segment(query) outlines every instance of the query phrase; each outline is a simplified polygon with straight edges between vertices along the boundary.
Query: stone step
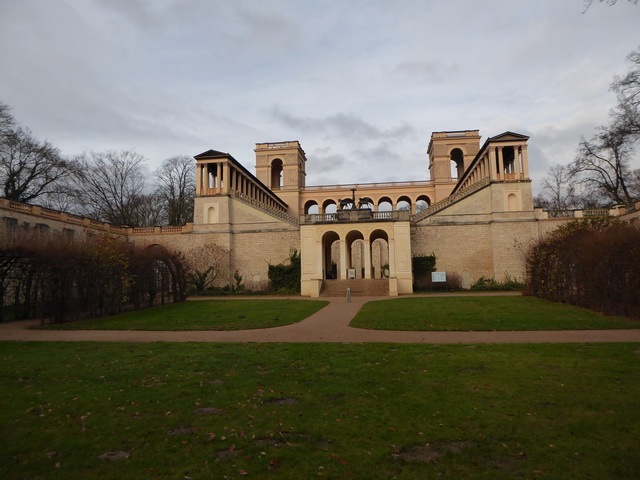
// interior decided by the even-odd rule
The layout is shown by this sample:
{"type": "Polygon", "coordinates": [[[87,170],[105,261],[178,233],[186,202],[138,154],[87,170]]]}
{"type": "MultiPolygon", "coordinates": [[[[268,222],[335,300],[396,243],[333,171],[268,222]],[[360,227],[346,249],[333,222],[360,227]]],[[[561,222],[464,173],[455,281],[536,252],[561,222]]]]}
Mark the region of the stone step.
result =
{"type": "Polygon", "coordinates": [[[350,279],[348,280],[324,280],[320,295],[324,296],[339,297],[346,296],[347,288],[351,290],[351,296],[389,296],[389,279],[350,279]]]}

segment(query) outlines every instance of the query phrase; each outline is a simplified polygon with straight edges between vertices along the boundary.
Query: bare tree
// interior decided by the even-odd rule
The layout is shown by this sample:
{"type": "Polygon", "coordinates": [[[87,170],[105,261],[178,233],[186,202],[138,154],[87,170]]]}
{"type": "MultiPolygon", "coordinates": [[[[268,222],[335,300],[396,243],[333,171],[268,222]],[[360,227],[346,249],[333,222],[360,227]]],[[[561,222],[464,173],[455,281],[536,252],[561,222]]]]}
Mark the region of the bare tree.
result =
{"type": "Polygon", "coordinates": [[[155,226],[167,224],[166,210],[163,204],[163,199],[156,193],[150,193],[148,194],[142,194],[136,197],[135,208],[135,219],[134,224],[140,226],[155,226]]]}
{"type": "Polygon", "coordinates": [[[17,125],[7,105],[0,103],[0,183],[2,190],[0,194],[8,199],[21,202],[30,202],[38,198],[60,191],[60,183],[72,174],[74,167],[73,163],[63,158],[57,149],[48,142],[42,142],[36,139],[30,131],[17,125]]]}
{"type": "Polygon", "coordinates": [[[630,68],[626,75],[621,77],[615,76],[611,88],[616,94],[618,101],[618,105],[612,110],[612,114],[614,125],[619,129],[633,136],[637,140],[640,136],[640,48],[630,54],[627,58],[630,68]]]}
{"type": "Polygon", "coordinates": [[[15,118],[11,115],[9,106],[1,102],[0,103],[0,136],[3,137],[15,127],[15,118]]]}
{"type": "Polygon", "coordinates": [[[191,157],[185,156],[177,156],[165,160],[159,168],[153,173],[157,183],[157,193],[164,203],[166,210],[166,214],[169,225],[182,225],[193,220],[193,212],[195,192],[195,162],[191,157]]]}
{"type": "Polygon", "coordinates": [[[570,167],[566,165],[553,165],[543,179],[541,195],[536,200],[538,204],[549,210],[565,211],[576,207],[577,202],[576,185],[573,180],[570,167]]]}
{"type": "Polygon", "coordinates": [[[146,183],[144,174],[145,160],[143,156],[133,151],[107,151],[99,153],[86,153],[77,158],[81,168],[77,171],[78,193],[87,210],[87,214],[97,219],[119,225],[142,226],[139,211],[141,198],[145,193],[146,183]]]}
{"type": "Polygon", "coordinates": [[[610,203],[619,204],[630,204],[636,200],[627,186],[627,179],[630,173],[629,165],[633,152],[633,144],[628,133],[614,128],[609,129],[602,127],[599,132],[590,141],[583,138],[580,143],[577,156],[570,168],[571,175],[576,175],[579,182],[588,189],[590,188],[604,196],[610,203]]]}
{"type": "MultiPolygon", "coordinates": [[[[583,12],[584,13],[589,9],[593,2],[593,0],[583,0],[583,1],[585,8],[583,12]]],[[[600,4],[601,3],[605,2],[606,4],[611,6],[617,3],[617,0],[599,0],[600,4]]],[[[630,4],[631,3],[635,5],[638,4],[638,0],[628,0],[630,4]]]]}
{"type": "Polygon", "coordinates": [[[581,194],[583,206],[593,206],[594,200],[602,199],[599,206],[606,204],[630,204],[640,199],[640,194],[632,176],[631,163],[634,159],[635,145],[640,139],[640,50],[636,50],[627,57],[631,67],[625,76],[615,77],[611,87],[617,96],[618,103],[611,111],[611,124],[600,127],[595,135],[589,141],[583,138],[579,144],[576,158],[569,168],[569,174],[575,176],[573,183],[588,193],[588,195],[581,194]]]}

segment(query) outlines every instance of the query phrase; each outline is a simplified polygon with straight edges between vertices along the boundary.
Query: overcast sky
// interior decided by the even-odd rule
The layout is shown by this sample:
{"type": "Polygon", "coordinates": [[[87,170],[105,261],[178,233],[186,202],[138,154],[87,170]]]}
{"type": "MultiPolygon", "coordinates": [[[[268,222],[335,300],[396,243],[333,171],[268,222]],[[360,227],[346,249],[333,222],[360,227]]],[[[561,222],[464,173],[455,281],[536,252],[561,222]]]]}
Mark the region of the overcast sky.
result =
{"type": "Polygon", "coordinates": [[[585,14],[583,0],[349,0],[0,0],[0,101],[10,105],[17,120],[67,155],[93,151],[133,149],[147,157],[151,170],[173,155],[195,155],[211,148],[227,152],[255,173],[254,143],[299,140],[307,154],[307,185],[428,179],[427,147],[432,131],[479,129],[483,140],[508,130],[529,135],[531,177],[538,181],[553,163],[571,162],[581,135],[588,137],[604,122],[616,99],[608,89],[614,75],[626,72],[625,56],[640,46],[640,8],[622,0],[612,7],[595,1],[585,14]]]}

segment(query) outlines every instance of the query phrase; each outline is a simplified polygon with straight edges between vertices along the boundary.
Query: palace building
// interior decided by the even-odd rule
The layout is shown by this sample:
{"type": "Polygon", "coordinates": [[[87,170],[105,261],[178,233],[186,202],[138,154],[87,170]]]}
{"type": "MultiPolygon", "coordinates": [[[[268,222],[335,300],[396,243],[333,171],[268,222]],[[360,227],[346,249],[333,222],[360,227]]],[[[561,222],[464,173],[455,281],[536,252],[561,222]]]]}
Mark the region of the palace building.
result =
{"type": "MultiPolygon", "coordinates": [[[[400,182],[306,186],[306,155],[298,141],[256,144],[255,176],[229,154],[211,149],[196,156],[196,197],[193,223],[182,226],[136,228],[109,225],[39,207],[3,200],[0,206],[4,229],[19,223],[73,234],[78,231],[105,230],[144,245],[160,245],[184,252],[212,242],[229,250],[228,277],[216,279],[223,284],[232,284],[235,271],[242,276],[247,288],[258,287],[267,281],[268,265],[285,262],[294,248],[301,256],[301,291],[303,296],[343,295],[348,285],[355,294],[392,296],[413,293],[412,256],[436,255],[437,271],[455,273],[462,278],[463,287],[468,287],[480,277],[524,280],[523,254],[529,242],[567,221],[567,216],[551,219],[548,212],[534,208],[529,170],[527,136],[509,132],[490,137],[481,145],[479,130],[433,132],[427,147],[425,164],[428,160],[429,179],[400,182]]],[[[632,214],[622,209],[569,212],[572,216],[595,215],[618,215],[637,220],[639,204],[632,214]]]]}

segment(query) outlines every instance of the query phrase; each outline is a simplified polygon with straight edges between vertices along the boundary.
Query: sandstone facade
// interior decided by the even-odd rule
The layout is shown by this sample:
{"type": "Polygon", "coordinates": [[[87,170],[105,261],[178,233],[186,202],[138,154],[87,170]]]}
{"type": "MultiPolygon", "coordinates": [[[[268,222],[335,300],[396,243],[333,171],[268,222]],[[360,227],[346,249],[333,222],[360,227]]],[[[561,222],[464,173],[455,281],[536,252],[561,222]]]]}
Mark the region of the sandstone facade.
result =
{"type": "MultiPolygon", "coordinates": [[[[358,279],[388,278],[390,295],[412,293],[411,257],[435,254],[438,270],[460,274],[466,288],[481,277],[524,280],[523,257],[529,243],[572,217],[550,218],[548,213],[533,207],[527,148],[528,137],[510,132],[491,137],[481,146],[479,131],[433,132],[427,151],[430,180],[348,185],[306,186],[306,156],[298,142],[256,144],[256,175],[252,174],[229,154],[211,150],[196,156],[196,197],[193,223],[182,226],[135,228],[115,226],[43,208],[0,199],[0,234],[6,235],[17,229],[35,229],[45,234],[56,233],[72,237],[103,232],[146,246],[158,244],[187,255],[213,243],[226,250],[224,274],[217,278],[218,285],[234,284],[234,274],[240,275],[247,288],[261,288],[267,283],[268,265],[286,262],[293,250],[300,252],[302,259],[302,295],[319,296],[324,285],[334,279],[358,279]]],[[[630,210],[623,208],[592,212],[572,212],[573,216],[596,214],[616,215],[633,222],[640,222],[640,203],[630,210]]]]}

